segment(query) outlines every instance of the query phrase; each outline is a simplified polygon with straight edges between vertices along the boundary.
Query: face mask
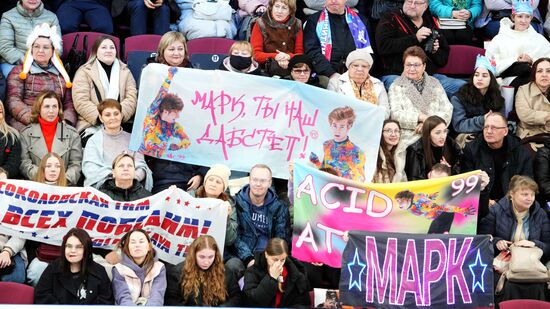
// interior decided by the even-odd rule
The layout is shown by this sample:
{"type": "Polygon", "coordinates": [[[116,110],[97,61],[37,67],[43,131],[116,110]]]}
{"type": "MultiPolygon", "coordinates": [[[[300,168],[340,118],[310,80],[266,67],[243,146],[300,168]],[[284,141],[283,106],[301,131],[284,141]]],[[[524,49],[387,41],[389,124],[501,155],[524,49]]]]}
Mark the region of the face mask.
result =
{"type": "Polygon", "coordinates": [[[252,58],[250,57],[245,57],[233,55],[231,55],[230,58],[230,65],[237,70],[243,70],[250,67],[252,63],[252,58]]]}

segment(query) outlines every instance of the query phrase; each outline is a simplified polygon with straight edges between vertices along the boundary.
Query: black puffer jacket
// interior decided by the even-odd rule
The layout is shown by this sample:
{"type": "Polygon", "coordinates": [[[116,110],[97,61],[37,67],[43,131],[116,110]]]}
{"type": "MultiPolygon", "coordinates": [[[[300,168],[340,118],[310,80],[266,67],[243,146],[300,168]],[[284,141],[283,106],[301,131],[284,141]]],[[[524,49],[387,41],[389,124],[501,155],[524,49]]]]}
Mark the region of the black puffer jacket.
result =
{"type": "MultiPolygon", "coordinates": [[[[246,270],[244,278],[244,286],[243,290],[244,296],[244,305],[251,307],[275,307],[276,293],[278,289],[278,282],[269,275],[268,270],[268,265],[264,253],[260,253],[255,255],[255,264],[246,270]]],[[[309,284],[307,279],[304,265],[299,261],[289,255],[286,259],[285,266],[288,272],[285,285],[284,290],[279,307],[283,308],[296,307],[311,307],[309,295],[309,284]]]]}
{"type": "MultiPolygon", "coordinates": [[[[427,179],[427,174],[431,171],[427,171],[426,168],[423,144],[421,138],[407,148],[405,171],[407,176],[407,180],[411,181],[416,180],[427,179]]],[[[452,158],[447,162],[451,165],[452,173],[453,175],[458,173],[460,157],[462,155],[462,151],[459,146],[451,137],[447,136],[445,143],[445,147],[449,147],[451,150],[452,158]]]]}
{"type": "Polygon", "coordinates": [[[139,181],[134,179],[132,187],[125,189],[120,188],[115,185],[114,179],[109,179],[98,189],[102,192],[106,194],[114,200],[117,201],[134,201],[143,198],[151,196],[151,193],[144,188],[139,181]]]}

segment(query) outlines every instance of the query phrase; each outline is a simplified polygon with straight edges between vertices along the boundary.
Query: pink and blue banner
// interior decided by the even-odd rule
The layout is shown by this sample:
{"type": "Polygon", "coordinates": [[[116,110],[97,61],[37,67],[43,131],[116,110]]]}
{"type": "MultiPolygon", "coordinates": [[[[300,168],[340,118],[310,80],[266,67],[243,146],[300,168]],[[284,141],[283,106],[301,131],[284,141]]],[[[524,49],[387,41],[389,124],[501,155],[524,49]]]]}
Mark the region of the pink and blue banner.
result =
{"type": "Polygon", "coordinates": [[[349,240],[343,254],[342,269],[339,286],[340,298],[343,304],[356,307],[409,308],[425,307],[430,308],[463,308],[494,307],[492,262],[493,258],[493,248],[489,235],[413,234],[354,231],[349,233],[349,240]]]}
{"type": "Polygon", "coordinates": [[[437,233],[448,233],[474,235],[476,231],[480,188],[479,170],[450,177],[428,180],[389,184],[359,183],[320,171],[310,165],[297,162],[294,165],[294,222],[292,255],[303,261],[324,263],[334,267],[340,267],[342,253],[346,244],[343,238],[345,231],[354,230],[432,234],[437,233]]]}
{"type": "Polygon", "coordinates": [[[148,155],[165,159],[210,167],[213,163],[222,163],[235,170],[248,172],[253,165],[263,162],[272,168],[274,177],[288,179],[287,161],[315,157],[321,162],[333,140],[347,140],[346,147],[354,145],[356,154],[349,162],[357,179],[370,180],[374,171],[384,117],[384,109],[344,95],[292,81],[221,71],[210,71],[181,68],[172,68],[159,64],[150,64],[142,71],[139,93],[138,107],[136,112],[130,148],[148,155]],[[329,124],[328,116],[334,109],[350,106],[355,115],[355,121],[343,131],[338,131],[329,124]]]}

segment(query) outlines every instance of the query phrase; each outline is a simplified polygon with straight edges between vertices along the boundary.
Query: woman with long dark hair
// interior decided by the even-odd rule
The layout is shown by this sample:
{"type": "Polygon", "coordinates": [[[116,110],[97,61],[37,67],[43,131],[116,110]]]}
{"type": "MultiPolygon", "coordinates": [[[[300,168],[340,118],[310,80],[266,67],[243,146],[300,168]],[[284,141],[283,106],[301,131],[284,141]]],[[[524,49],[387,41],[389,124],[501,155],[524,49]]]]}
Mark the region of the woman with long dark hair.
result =
{"type": "Polygon", "coordinates": [[[519,120],[517,135],[521,138],[532,136],[543,133],[550,133],[550,102],[549,97],[550,91],[550,58],[545,57],[539,59],[534,62],[531,73],[531,81],[525,85],[520,87],[516,96],[516,110],[519,120]]]}
{"type": "Polygon", "coordinates": [[[398,121],[390,119],[384,121],[380,143],[379,153],[376,166],[376,170],[372,182],[377,183],[388,183],[406,181],[403,177],[403,165],[398,163],[395,155],[400,139],[400,132],[401,128],[398,121]]]}
{"type": "Polygon", "coordinates": [[[215,240],[212,236],[206,235],[202,235],[195,239],[189,248],[186,258],[184,262],[176,266],[178,271],[172,271],[168,276],[168,285],[165,305],[194,306],[208,306],[212,307],[221,306],[238,306],[240,302],[240,290],[237,281],[232,272],[225,270],[222,256],[215,240]],[[181,274],[178,279],[178,274],[181,274]]]}
{"type": "Polygon", "coordinates": [[[61,249],[62,253],[60,257],[50,264],[43,273],[35,289],[35,303],[40,304],[113,304],[113,297],[109,278],[104,268],[100,265],[94,262],[92,258],[92,240],[86,231],[78,228],[72,228],[63,238],[61,249]]]}
{"type": "Polygon", "coordinates": [[[496,68],[493,61],[484,56],[478,55],[476,60],[474,73],[470,78],[467,84],[461,87],[457,93],[450,99],[453,106],[452,123],[453,128],[456,133],[476,134],[482,132],[485,121],[486,115],[492,112],[504,112],[504,100],[501,94],[500,89],[495,76],[496,72],[496,68]]]}
{"type": "Polygon", "coordinates": [[[285,240],[278,238],[273,238],[268,241],[265,251],[255,255],[255,263],[245,271],[243,291],[244,295],[244,305],[252,307],[271,307],[284,308],[293,307],[310,306],[309,291],[310,289],[303,264],[289,255],[288,245],[285,240]]]}
{"type": "Polygon", "coordinates": [[[158,261],[150,238],[146,231],[139,229],[134,229],[125,234],[121,240],[120,245],[122,249],[122,261],[114,266],[113,271],[113,279],[112,284],[116,305],[133,305],[162,306],[164,302],[164,296],[166,288],[166,274],[164,264],[158,261]]]}
{"type": "Polygon", "coordinates": [[[447,165],[457,172],[457,165],[461,152],[460,148],[448,134],[447,124],[443,118],[434,115],[427,118],[423,125],[421,138],[413,144],[408,147],[406,156],[405,171],[407,175],[407,180],[412,181],[412,180],[427,179],[428,174],[436,163],[441,163],[447,165]]]}

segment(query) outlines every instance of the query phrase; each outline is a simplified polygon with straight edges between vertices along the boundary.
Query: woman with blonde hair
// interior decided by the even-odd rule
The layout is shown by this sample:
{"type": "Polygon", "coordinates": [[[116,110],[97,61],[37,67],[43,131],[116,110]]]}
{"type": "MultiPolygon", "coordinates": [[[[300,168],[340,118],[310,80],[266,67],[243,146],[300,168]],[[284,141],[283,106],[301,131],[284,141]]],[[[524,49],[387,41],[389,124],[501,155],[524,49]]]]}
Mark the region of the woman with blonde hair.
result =
{"type": "Polygon", "coordinates": [[[123,124],[131,119],[135,112],[137,103],[137,94],[136,83],[128,67],[117,56],[117,50],[113,38],[107,35],[104,35],[97,38],[93,45],[91,55],[86,63],[79,68],[74,77],[72,95],[75,108],[78,114],[78,122],[76,126],[78,132],[82,132],[86,128],[97,125],[99,115],[97,107],[104,99],[111,99],[119,101],[122,107],[123,124]]]}
{"type": "Polygon", "coordinates": [[[220,65],[220,70],[249,74],[256,75],[262,75],[258,62],[254,59],[253,54],[253,50],[252,46],[249,42],[245,41],[237,41],[231,45],[229,52],[229,56],[224,59],[220,65]]]}
{"type": "Polygon", "coordinates": [[[120,245],[122,252],[122,261],[116,264],[112,270],[113,274],[112,286],[116,305],[132,305],[155,306],[163,306],[166,287],[166,271],[163,263],[157,260],[156,253],[149,236],[146,231],[139,229],[134,229],[125,234],[121,240],[120,245]]]}
{"type": "Polygon", "coordinates": [[[14,128],[8,125],[5,116],[5,111],[3,103],[0,100],[0,179],[15,178],[19,173],[19,167],[21,163],[21,146],[19,132],[14,128]]]}
{"type": "Polygon", "coordinates": [[[233,272],[225,271],[222,257],[215,239],[209,235],[202,235],[195,239],[192,243],[187,254],[186,260],[182,263],[176,266],[176,271],[170,272],[168,279],[168,286],[165,305],[191,306],[208,306],[212,307],[221,306],[239,306],[240,302],[240,290],[236,278],[234,278],[233,272]],[[181,273],[181,276],[176,276],[181,273]]]}
{"type": "MultiPolygon", "coordinates": [[[[511,179],[508,194],[489,208],[489,214],[482,219],[477,233],[481,235],[491,234],[496,257],[500,252],[510,250],[511,245],[526,247],[536,247],[541,249],[543,254],[541,262],[546,263],[550,257],[550,222],[546,213],[535,199],[535,195],[539,192],[537,182],[526,176],[515,175],[511,179]]],[[[545,300],[546,283],[514,282],[505,281],[499,301],[514,299],[534,299],[545,300]]],[[[499,277],[495,274],[495,287],[499,277]]]]}
{"type": "Polygon", "coordinates": [[[55,92],[51,91],[45,91],[38,95],[37,99],[32,109],[31,124],[24,129],[21,133],[22,160],[20,170],[23,176],[28,179],[34,179],[39,169],[38,166],[45,155],[50,152],[54,152],[60,155],[66,172],[66,176],[67,180],[70,185],[76,185],[80,176],[81,171],[82,151],[80,137],[75,128],[65,123],[62,109],[59,98],[55,92]]]}
{"type": "MultiPolygon", "coordinates": [[[[34,179],[37,182],[57,186],[67,186],[67,181],[63,159],[58,154],[50,152],[45,155],[40,162],[36,175],[34,179]]],[[[37,284],[42,274],[48,265],[56,259],[61,256],[61,251],[59,246],[57,246],[41,243],[32,242],[26,245],[31,248],[36,248],[36,257],[30,263],[27,270],[27,277],[29,282],[34,286],[37,284]]]]}
{"type": "Polygon", "coordinates": [[[181,32],[171,31],[166,33],[162,36],[157,49],[156,57],[154,62],[176,67],[190,67],[189,57],[187,45],[185,37],[181,32]]]}

